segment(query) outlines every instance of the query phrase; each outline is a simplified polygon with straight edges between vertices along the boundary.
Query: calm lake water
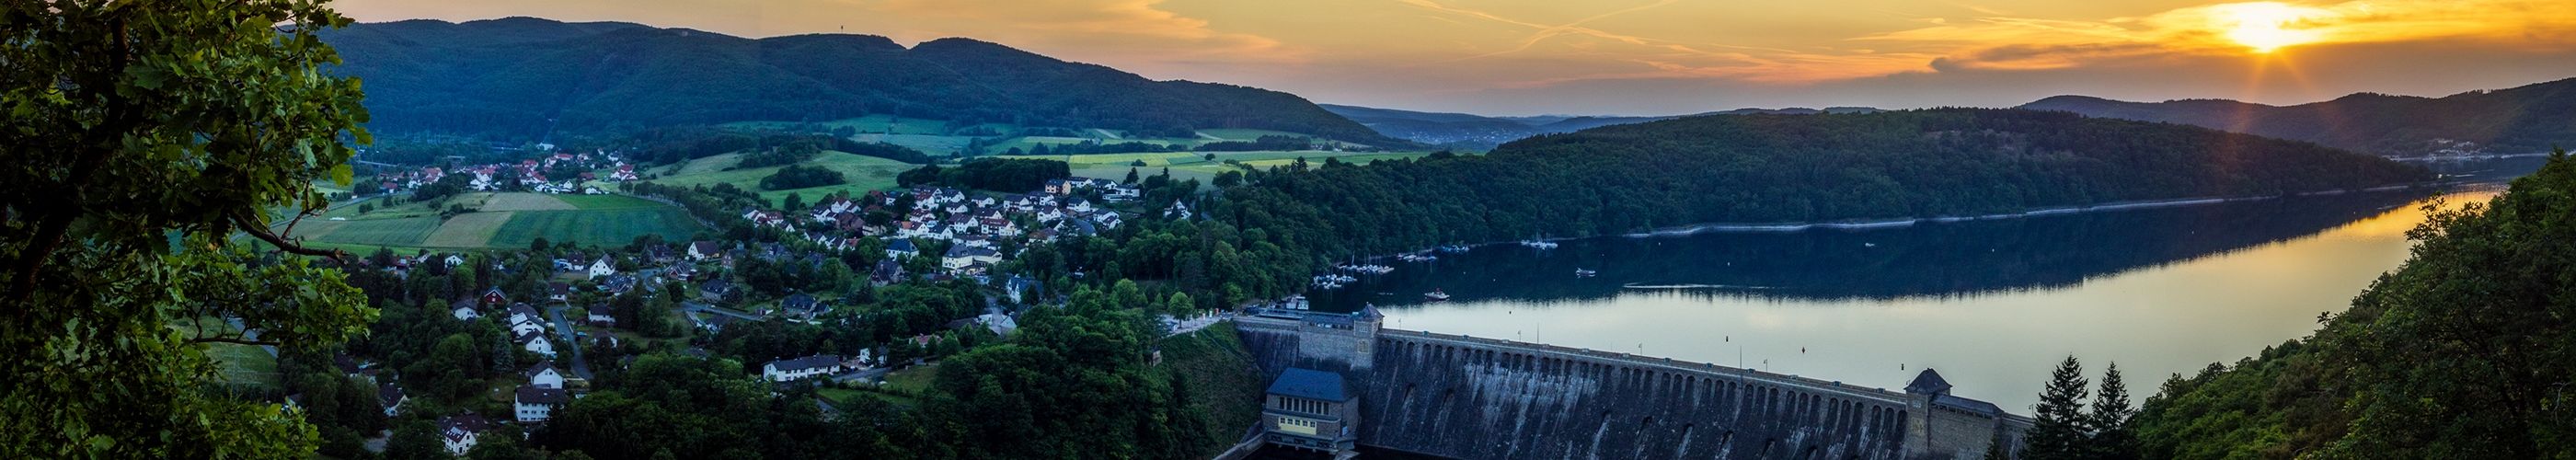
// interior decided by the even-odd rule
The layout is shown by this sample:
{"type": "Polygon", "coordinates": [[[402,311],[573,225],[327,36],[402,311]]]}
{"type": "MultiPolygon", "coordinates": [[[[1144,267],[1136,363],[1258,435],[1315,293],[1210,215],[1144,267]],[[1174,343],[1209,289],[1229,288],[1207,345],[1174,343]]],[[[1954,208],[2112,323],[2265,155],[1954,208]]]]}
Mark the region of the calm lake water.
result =
{"type": "Polygon", "coordinates": [[[2027,415],[2053,365],[2068,354],[2081,358],[2095,381],[2105,363],[2119,364],[2134,400],[2141,400],[2173,373],[2193,373],[2213,362],[2234,362],[2269,346],[2311,334],[2321,313],[2341,310],[2374,279],[2405,261],[2412,245],[2403,233],[2424,220],[2423,205],[2439,198],[2452,206],[2492,198],[2503,181],[2537,169],[2542,157],[2433,165],[2448,174],[2482,183],[2439,193],[2409,192],[2313,197],[1851,231],[1821,230],[1786,233],[1717,233],[1678,237],[1611,237],[1569,241],[1546,252],[1514,245],[1483,246],[1430,263],[1379,262],[1399,269],[1337,291],[1314,294],[1318,309],[1347,311],[1374,302],[1389,317],[1387,327],[1528,341],[1722,364],[1886,388],[1899,388],[1924,367],[1938,369],[1962,396],[1983,399],[2027,415]],[[1420,295],[1437,288],[1455,297],[1448,302],[1426,303],[1420,295]],[[1576,268],[1598,270],[1595,277],[1577,278],[1576,268]]]}

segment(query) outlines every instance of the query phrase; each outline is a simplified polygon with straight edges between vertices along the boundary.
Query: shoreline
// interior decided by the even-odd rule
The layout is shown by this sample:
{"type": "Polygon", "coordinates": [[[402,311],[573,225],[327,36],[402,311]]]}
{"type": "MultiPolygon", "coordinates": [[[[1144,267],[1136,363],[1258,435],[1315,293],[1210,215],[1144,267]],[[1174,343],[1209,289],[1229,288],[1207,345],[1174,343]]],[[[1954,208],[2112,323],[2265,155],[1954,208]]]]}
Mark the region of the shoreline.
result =
{"type": "Polygon", "coordinates": [[[2330,196],[2357,193],[2374,193],[2422,189],[2437,189],[2461,185],[2448,182],[2391,185],[2367,188],[2304,192],[2274,196],[2205,197],[2126,201],[2092,205],[2039,208],[2024,211],[1965,216],[1906,217],[1832,222],[1732,223],[1707,223],[1668,227],[1619,235],[1633,238],[1686,236],[1704,233],[1740,233],[1795,232],[1821,229],[1836,230],[1863,230],[1910,227],[1922,223],[1944,223],[2012,219],[2058,215],[2206,205],[2317,196],[2330,196]]]}

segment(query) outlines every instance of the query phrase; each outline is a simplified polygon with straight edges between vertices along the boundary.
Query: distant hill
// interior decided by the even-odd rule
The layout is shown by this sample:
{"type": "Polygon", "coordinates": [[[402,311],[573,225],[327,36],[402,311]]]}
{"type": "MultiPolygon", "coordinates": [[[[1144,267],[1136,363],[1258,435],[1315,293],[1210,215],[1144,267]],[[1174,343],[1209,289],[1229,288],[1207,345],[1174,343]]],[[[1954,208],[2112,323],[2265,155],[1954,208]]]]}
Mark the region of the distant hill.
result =
{"type": "MultiPolygon", "coordinates": [[[[1543,134],[1564,133],[1605,126],[1667,120],[1679,116],[1585,116],[1551,115],[1515,117],[1494,117],[1460,113],[1423,112],[1330,104],[1322,104],[1324,109],[1358,122],[1386,135],[1419,142],[1473,148],[1480,150],[1489,149],[1502,143],[1543,134]]],[[[1698,114],[1705,115],[1858,113],[1878,111],[1872,108],[1835,107],[1824,109],[1797,108],[1775,109],[1748,108],[1698,114]]]]}
{"type": "Polygon", "coordinates": [[[948,121],[960,126],[994,123],[1034,126],[1126,130],[1186,137],[1192,129],[1241,128],[1278,130],[1366,144],[1399,143],[1291,94],[1239,86],[1181,81],[1155,81],[1103,66],[1067,62],[995,44],[960,38],[933,40],[908,49],[883,36],[826,34],[750,39],[684,29],[664,29],[629,23],[567,23],[529,17],[456,23],[422,20],[356,25],[322,35],[346,60],[332,71],[362,78],[374,129],[531,137],[555,130],[585,131],[758,120],[821,121],[875,114],[948,121]]]}
{"type": "Polygon", "coordinates": [[[2082,96],[2056,96],[2022,105],[2023,109],[2064,111],[2099,117],[2179,123],[2287,139],[2304,140],[2367,153],[2396,156],[2493,153],[2500,154],[2545,152],[2553,145],[2576,145],[2576,78],[2501,90],[2483,90],[2436,98],[2359,93],[2328,101],[2288,106],[2275,106],[2226,100],[2181,100],[2153,103],[2129,102],[2082,96]]]}
{"type": "Polygon", "coordinates": [[[1610,234],[1696,223],[1808,222],[1973,215],[2146,200],[2212,197],[2275,196],[2299,192],[2355,189],[2428,181],[2433,175],[2421,167],[2313,144],[2187,126],[2087,117],[2067,113],[2000,109],[1943,109],[1824,115],[1697,116],[1539,136],[1505,144],[1485,155],[1434,155],[1418,161],[1381,161],[1367,165],[1257,174],[1253,183],[1284,195],[1274,207],[1306,202],[1333,212],[1332,235],[1309,238],[1349,242],[1355,254],[1383,253],[1449,243],[1610,234]]]}

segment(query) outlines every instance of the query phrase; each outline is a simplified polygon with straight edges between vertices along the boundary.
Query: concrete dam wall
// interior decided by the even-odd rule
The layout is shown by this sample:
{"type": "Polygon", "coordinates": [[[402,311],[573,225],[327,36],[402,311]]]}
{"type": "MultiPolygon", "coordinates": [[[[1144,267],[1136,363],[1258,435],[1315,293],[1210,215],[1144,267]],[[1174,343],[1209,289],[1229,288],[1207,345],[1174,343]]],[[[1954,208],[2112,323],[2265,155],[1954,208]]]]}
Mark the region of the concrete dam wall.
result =
{"type": "Polygon", "coordinates": [[[1992,405],[1947,395],[1949,386],[1927,370],[1908,391],[1898,392],[1705,364],[1606,352],[1411,331],[1378,329],[1373,319],[1321,321],[1246,318],[1237,327],[1265,372],[1273,376],[1290,367],[1341,372],[1359,396],[1358,439],[1362,445],[1447,457],[1472,459],[1565,458],[1596,459],[1740,458],[1837,459],[1981,458],[1999,440],[2015,446],[2029,419],[2003,413],[1992,405]]]}

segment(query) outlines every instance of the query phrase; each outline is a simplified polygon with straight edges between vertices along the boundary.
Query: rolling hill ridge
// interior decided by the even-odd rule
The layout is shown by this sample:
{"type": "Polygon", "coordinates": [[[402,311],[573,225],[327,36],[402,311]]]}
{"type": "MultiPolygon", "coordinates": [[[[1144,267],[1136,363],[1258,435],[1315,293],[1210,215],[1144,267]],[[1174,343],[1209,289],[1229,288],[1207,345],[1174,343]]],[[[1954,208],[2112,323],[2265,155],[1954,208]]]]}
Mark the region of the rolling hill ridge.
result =
{"type": "Polygon", "coordinates": [[[2285,139],[2303,140],[2366,153],[2393,156],[2538,153],[2547,151],[2554,145],[2576,144],[2576,78],[2506,89],[2473,91],[2439,98],[2358,93],[2327,101],[2287,106],[2277,106],[2226,100],[2178,100],[2152,103],[2122,101],[2084,96],[2055,96],[2019,106],[2024,109],[2064,111],[2097,117],[2187,124],[2285,139]]]}
{"type": "Polygon", "coordinates": [[[553,132],[610,130],[762,120],[817,121],[873,115],[942,120],[959,127],[991,123],[1184,134],[1194,129],[1243,128],[1285,131],[1366,144],[1400,143],[1291,94],[1241,86],[1183,81],[1157,81],[1103,66],[1068,62],[991,43],[959,38],[938,39],[907,48],[881,36],[826,34],[751,39],[685,29],[663,29],[625,22],[569,23],[533,18],[511,18],[460,23],[420,20],[355,25],[323,34],[346,61],[331,71],[362,78],[372,110],[371,128],[382,131],[455,133],[531,139],[553,132]]]}

